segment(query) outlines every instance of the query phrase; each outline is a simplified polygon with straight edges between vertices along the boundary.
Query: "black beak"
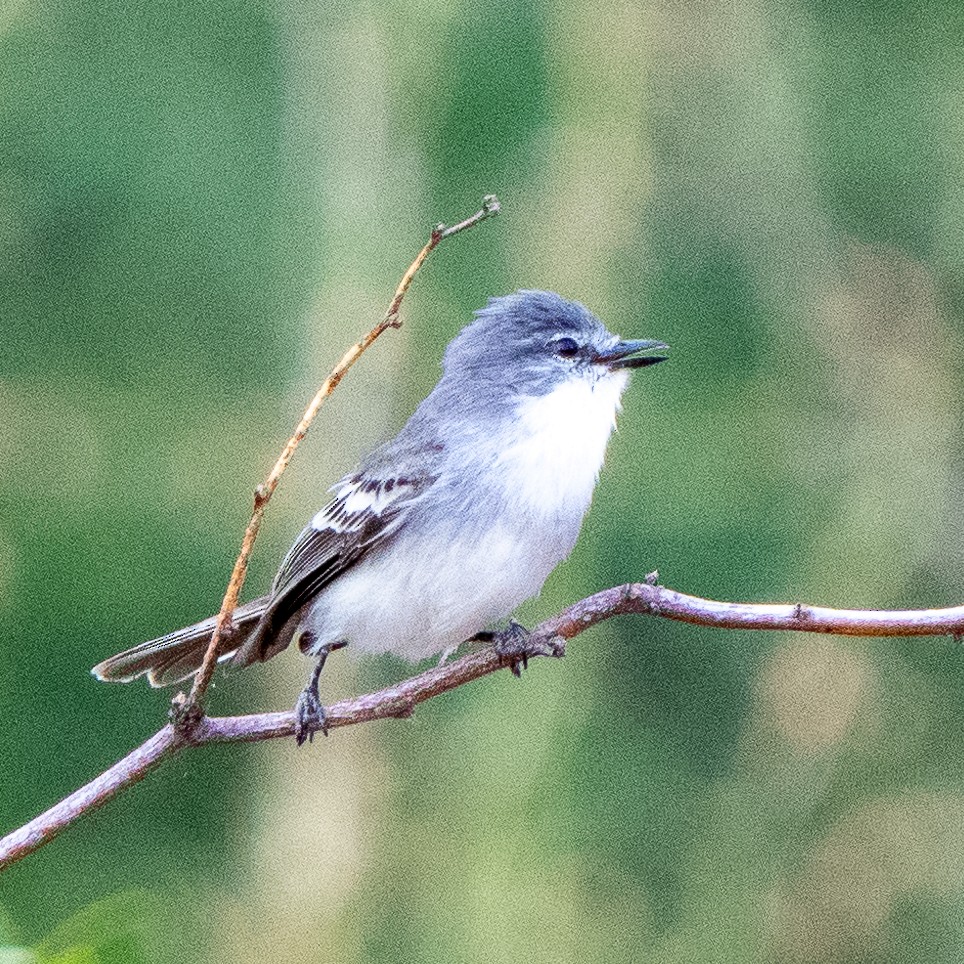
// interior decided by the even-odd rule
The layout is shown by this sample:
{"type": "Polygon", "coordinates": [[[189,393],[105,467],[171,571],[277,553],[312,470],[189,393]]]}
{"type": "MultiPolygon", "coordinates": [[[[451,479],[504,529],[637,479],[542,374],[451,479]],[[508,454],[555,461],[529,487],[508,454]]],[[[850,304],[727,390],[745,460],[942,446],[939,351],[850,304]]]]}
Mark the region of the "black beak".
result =
{"type": "Polygon", "coordinates": [[[640,355],[640,353],[655,350],[667,350],[669,346],[659,341],[645,340],[629,340],[619,342],[610,348],[597,353],[594,362],[598,364],[604,364],[611,370],[638,368],[658,363],[667,359],[667,355],[640,355]]]}

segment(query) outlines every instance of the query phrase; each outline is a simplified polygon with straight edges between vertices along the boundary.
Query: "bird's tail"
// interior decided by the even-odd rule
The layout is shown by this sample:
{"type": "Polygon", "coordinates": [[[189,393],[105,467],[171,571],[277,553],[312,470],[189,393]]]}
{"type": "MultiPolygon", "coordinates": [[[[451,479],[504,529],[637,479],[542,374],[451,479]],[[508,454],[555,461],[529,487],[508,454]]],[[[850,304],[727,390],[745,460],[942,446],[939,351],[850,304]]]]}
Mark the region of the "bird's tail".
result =
{"type": "MultiPolygon", "coordinates": [[[[162,687],[179,682],[193,675],[201,666],[214,629],[216,617],[215,616],[156,639],[145,642],[105,660],[92,669],[92,674],[100,680],[114,682],[130,682],[146,674],[151,687],[162,687]]],[[[263,597],[240,606],[234,613],[235,631],[218,654],[219,661],[231,657],[257,623],[267,607],[269,597],[263,597]]]]}

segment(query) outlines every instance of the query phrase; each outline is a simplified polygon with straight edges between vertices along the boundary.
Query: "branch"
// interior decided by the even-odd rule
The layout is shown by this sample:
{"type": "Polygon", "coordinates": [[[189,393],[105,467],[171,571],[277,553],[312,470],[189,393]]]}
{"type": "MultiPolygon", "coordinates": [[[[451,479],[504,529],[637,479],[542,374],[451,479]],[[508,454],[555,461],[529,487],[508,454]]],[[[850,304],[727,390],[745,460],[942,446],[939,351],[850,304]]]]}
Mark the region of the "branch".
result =
{"type": "MultiPolygon", "coordinates": [[[[709,627],[735,629],[794,630],[857,636],[919,636],[964,634],[964,606],[944,609],[896,611],[838,610],[801,604],[762,605],[719,602],[686,595],[655,584],[655,572],[643,583],[629,584],[599,592],[575,604],[537,626],[529,639],[533,656],[564,656],[566,641],[610,617],[632,613],[658,616],[709,627]]],[[[294,715],[291,711],[224,718],[204,717],[190,730],[168,725],[115,765],[32,821],[0,840],[0,872],[37,850],[85,814],[101,806],[182,749],[213,743],[253,742],[294,735],[294,715]]],[[[336,703],[326,709],[327,726],[332,729],[383,719],[409,717],[418,704],[502,668],[505,664],[490,646],[371,694],[336,703]]]]}
{"type": "Polygon", "coordinates": [[[186,727],[196,725],[202,714],[202,702],[222,650],[222,640],[229,636],[233,627],[232,619],[246,576],[248,565],[267,505],[285,471],[327,397],[332,394],[346,373],[379,336],[387,329],[400,327],[399,311],[403,300],[416,274],[433,250],[443,241],[500,212],[500,203],[493,194],[483,198],[482,209],[453,226],[437,225],[432,231],[429,239],[403,276],[381,321],[361,340],[348,349],[315,395],[265,481],[255,489],[254,508],[217,617],[213,634],[187,699],[179,695],[174,702],[175,724],[186,727]]]}

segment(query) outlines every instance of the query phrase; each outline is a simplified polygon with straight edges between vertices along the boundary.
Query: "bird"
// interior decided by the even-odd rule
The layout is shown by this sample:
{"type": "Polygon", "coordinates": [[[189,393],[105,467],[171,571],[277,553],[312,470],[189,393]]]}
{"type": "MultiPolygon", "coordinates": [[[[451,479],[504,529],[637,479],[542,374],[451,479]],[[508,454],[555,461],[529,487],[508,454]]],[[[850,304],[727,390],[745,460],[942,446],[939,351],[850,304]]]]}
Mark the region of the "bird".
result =
{"type": "MultiPolygon", "coordinates": [[[[547,577],[573,550],[592,498],[631,371],[665,361],[667,345],[656,340],[624,340],[613,334],[585,305],[549,291],[523,290],[490,299],[446,347],[440,379],[395,437],[376,448],[330,489],[331,499],[310,520],[283,559],[269,593],[238,608],[218,661],[241,667],[268,660],[295,643],[315,664],[295,707],[295,735],[299,745],[327,726],[318,683],[329,653],[346,645],[361,653],[391,653],[413,662],[448,651],[471,639],[490,639],[517,676],[525,659],[527,631],[512,619],[504,631],[489,631],[540,591],[547,577]]],[[[191,678],[201,665],[216,623],[212,617],[107,658],[91,670],[102,681],[129,682],[143,676],[157,688],[191,678]]]]}

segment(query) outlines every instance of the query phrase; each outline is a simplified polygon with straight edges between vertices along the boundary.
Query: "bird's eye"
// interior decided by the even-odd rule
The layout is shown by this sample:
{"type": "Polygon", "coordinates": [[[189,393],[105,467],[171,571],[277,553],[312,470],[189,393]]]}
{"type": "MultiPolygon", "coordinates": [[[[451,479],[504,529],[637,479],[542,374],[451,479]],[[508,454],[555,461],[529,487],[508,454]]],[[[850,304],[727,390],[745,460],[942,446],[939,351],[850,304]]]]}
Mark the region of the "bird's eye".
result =
{"type": "Polygon", "coordinates": [[[579,345],[575,340],[569,337],[562,337],[555,340],[551,343],[551,347],[560,357],[567,358],[571,358],[578,354],[579,350],[579,345]]]}

